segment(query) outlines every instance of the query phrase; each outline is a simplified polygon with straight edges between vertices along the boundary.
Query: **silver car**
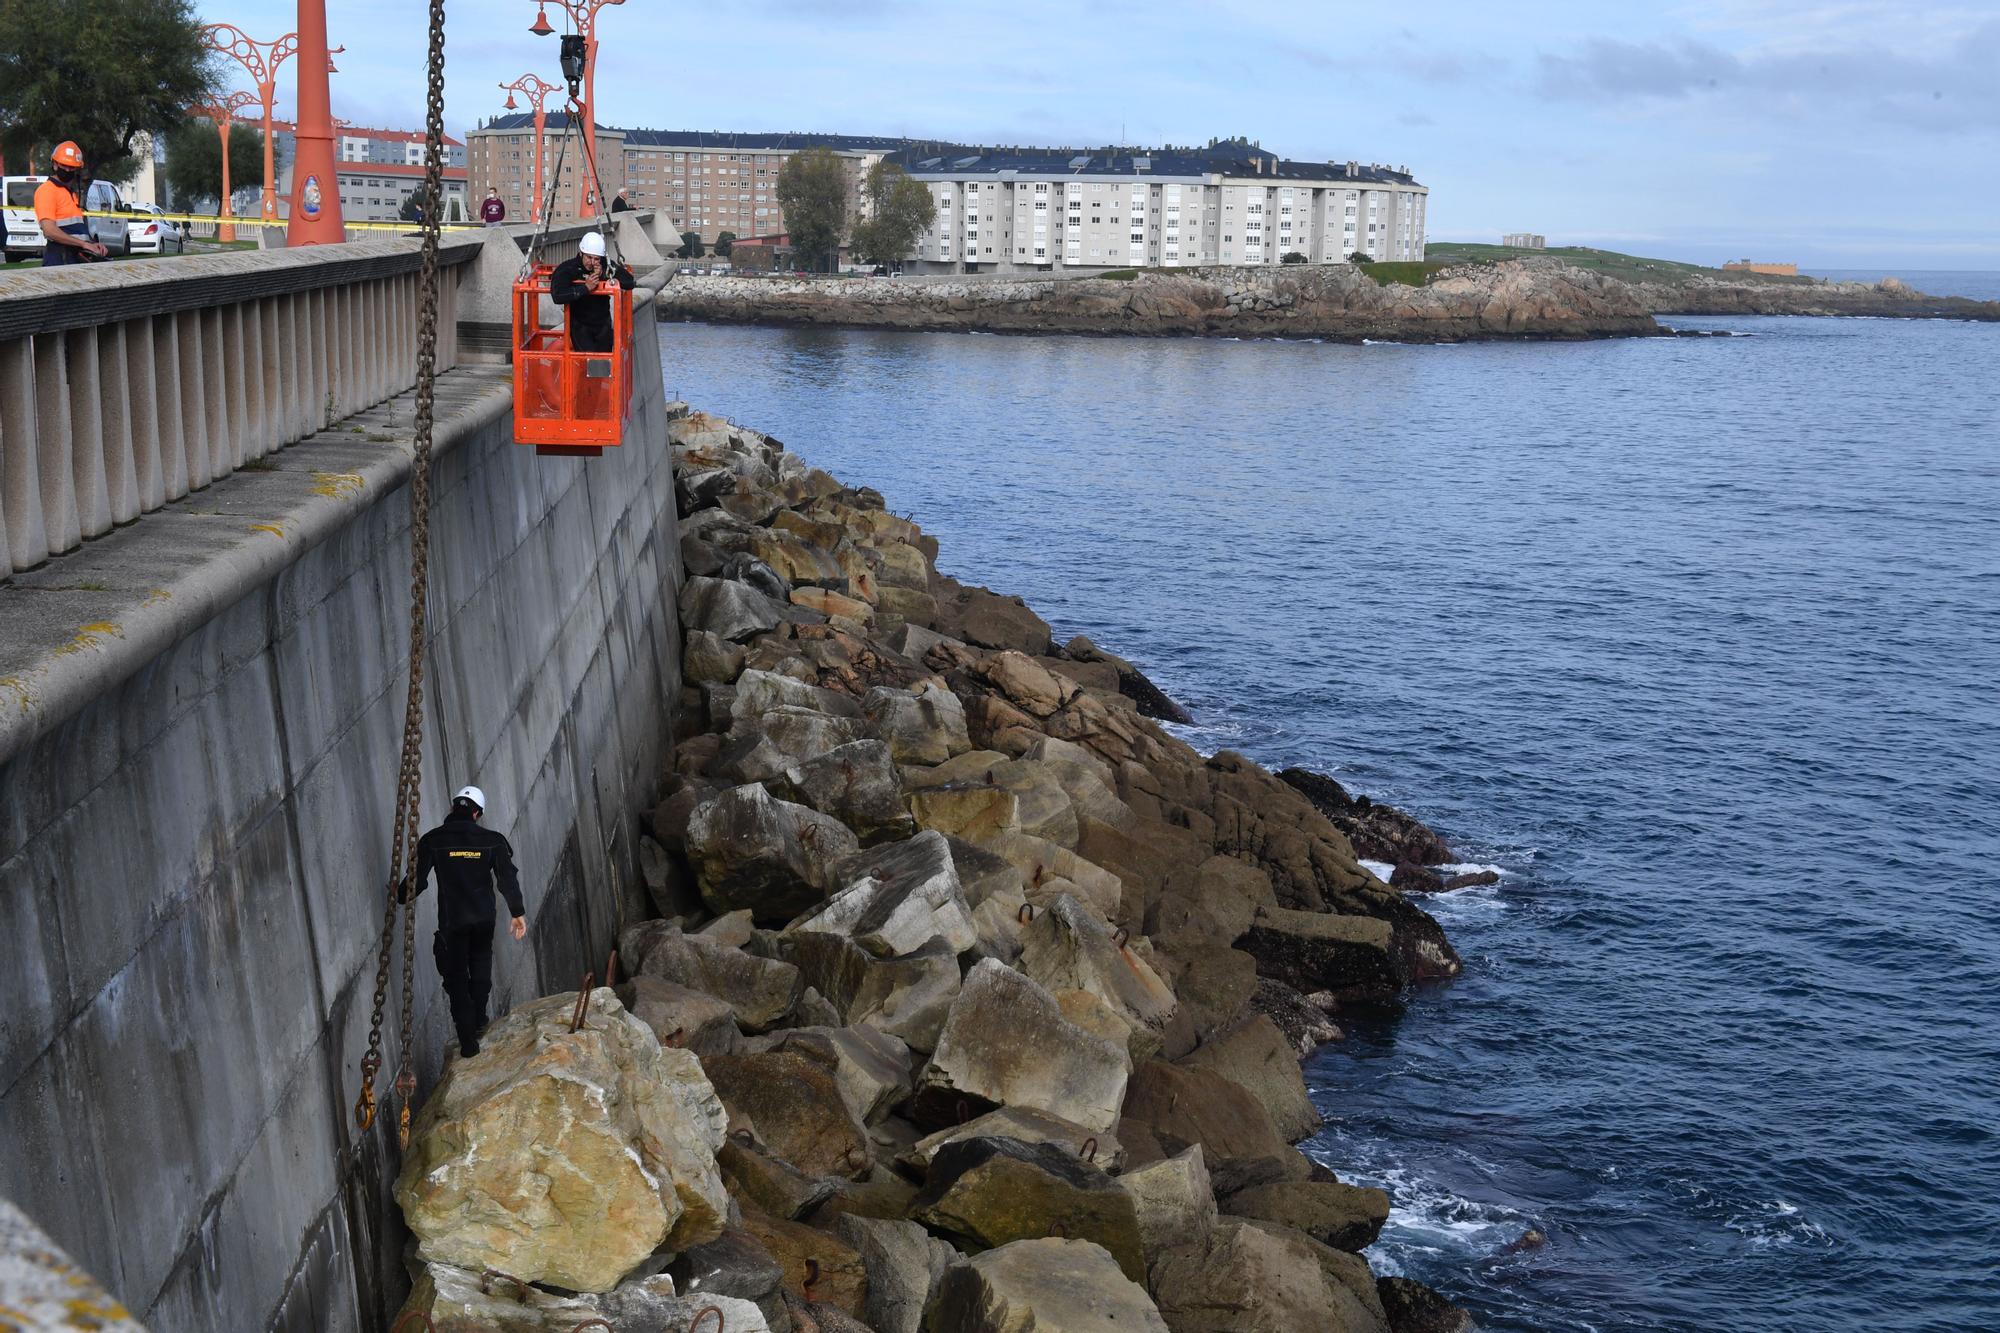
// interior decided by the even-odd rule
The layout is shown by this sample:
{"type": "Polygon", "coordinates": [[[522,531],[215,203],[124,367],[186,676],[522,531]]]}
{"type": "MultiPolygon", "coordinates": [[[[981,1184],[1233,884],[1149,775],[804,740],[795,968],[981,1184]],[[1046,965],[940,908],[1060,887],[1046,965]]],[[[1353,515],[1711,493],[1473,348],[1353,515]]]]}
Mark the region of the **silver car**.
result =
{"type": "MultiPolygon", "coordinates": [[[[133,248],[130,225],[125,218],[113,216],[90,216],[87,221],[90,237],[106,247],[108,254],[131,255],[133,248]]],[[[92,214],[119,214],[126,212],[126,206],[112,182],[93,179],[88,188],[84,203],[85,212],[92,214]]]]}

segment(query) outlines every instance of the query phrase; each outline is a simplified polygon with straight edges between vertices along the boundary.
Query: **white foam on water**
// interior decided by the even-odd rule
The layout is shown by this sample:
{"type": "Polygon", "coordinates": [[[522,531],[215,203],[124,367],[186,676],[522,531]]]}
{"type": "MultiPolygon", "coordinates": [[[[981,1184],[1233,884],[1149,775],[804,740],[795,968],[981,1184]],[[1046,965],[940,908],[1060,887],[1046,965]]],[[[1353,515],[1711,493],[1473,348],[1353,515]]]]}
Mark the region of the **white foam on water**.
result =
{"type": "Polygon", "coordinates": [[[1491,863],[1464,862],[1438,865],[1430,868],[1447,879],[1459,875],[1492,872],[1506,878],[1512,873],[1500,864],[1491,863]]]}
{"type": "Polygon", "coordinates": [[[1443,925],[1465,924],[1492,918],[1508,911],[1508,903],[1499,895],[1499,885],[1482,885],[1430,894],[1423,901],[1424,908],[1443,925]]]}
{"type": "Polygon", "coordinates": [[[1753,1248],[1800,1245],[1829,1248],[1835,1244],[1833,1237],[1802,1214],[1797,1206],[1781,1199],[1753,1204],[1750,1211],[1731,1215],[1724,1220],[1724,1226],[1745,1238],[1753,1248]]]}
{"type": "Polygon", "coordinates": [[[1397,1253],[1423,1252],[1453,1259],[1497,1257],[1531,1229],[1539,1229],[1534,1219],[1508,1206],[1468,1199],[1431,1180],[1414,1176],[1402,1168],[1390,1168],[1370,1174],[1340,1174],[1351,1183],[1374,1185],[1389,1192],[1392,1208],[1381,1238],[1371,1255],[1392,1256],[1397,1253]]]}
{"type": "Polygon", "coordinates": [[[1391,879],[1394,867],[1387,862],[1366,860],[1361,860],[1357,863],[1372,874],[1386,885],[1391,879]]]}

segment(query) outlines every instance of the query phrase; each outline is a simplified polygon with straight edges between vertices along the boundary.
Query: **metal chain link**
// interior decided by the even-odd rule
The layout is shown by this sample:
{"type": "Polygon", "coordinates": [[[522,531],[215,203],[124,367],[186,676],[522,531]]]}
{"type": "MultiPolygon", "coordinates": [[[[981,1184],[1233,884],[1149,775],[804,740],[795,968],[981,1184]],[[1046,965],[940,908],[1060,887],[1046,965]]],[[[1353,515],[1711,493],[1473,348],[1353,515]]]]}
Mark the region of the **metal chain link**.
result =
{"type": "Polygon", "coordinates": [[[382,1024],[398,903],[403,918],[401,1048],[395,1089],[401,1101],[397,1127],[400,1147],[407,1149],[416,1083],[413,1066],[415,891],[414,877],[421,808],[424,649],[426,645],[430,491],[435,396],[444,82],[444,0],[429,0],[429,31],[425,177],[422,188],[423,220],[411,505],[411,561],[408,690],[392,835],[390,870],[367,1053],[362,1060],[362,1088],[354,1111],[363,1131],[372,1125],[375,1114],[373,1081],[381,1066],[382,1024]]]}

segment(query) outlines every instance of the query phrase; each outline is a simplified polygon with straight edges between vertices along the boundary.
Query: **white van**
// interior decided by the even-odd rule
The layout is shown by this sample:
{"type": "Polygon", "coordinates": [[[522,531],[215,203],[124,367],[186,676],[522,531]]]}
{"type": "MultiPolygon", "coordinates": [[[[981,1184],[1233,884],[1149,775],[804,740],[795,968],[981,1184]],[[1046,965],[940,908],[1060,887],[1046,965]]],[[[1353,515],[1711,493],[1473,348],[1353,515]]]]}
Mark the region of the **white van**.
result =
{"type": "Polygon", "coordinates": [[[39,258],[45,242],[34,214],[34,194],[43,178],[34,176],[7,176],[0,179],[0,214],[4,214],[4,256],[6,262],[39,258]]]}

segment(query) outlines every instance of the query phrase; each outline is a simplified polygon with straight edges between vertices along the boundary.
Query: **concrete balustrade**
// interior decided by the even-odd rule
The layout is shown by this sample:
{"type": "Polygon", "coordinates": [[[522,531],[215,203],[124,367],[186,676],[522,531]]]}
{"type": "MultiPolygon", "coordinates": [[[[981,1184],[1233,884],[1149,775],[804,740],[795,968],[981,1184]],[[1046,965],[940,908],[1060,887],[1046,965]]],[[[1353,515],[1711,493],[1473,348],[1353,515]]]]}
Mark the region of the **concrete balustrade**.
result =
{"type": "MultiPolygon", "coordinates": [[[[155,263],[79,266],[11,275],[0,295],[0,580],[176,501],[266,454],[414,386],[416,369],[420,244],[397,237],[330,247],[193,256],[155,263]]],[[[459,364],[459,288],[492,238],[472,233],[445,237],[441,247],[439,369],[459,364]]]]}

